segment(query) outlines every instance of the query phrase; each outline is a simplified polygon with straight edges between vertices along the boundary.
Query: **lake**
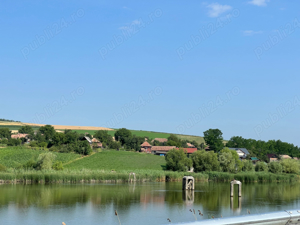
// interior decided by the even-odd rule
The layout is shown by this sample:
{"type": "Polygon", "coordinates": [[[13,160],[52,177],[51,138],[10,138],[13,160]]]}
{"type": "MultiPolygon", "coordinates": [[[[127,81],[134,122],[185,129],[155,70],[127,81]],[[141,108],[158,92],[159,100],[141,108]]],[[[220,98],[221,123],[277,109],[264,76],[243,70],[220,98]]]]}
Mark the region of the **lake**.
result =
{"type": "Polygon", "coordinates": [[[300,184],[266,183],[243,184],[241,198],[237,198],[237,185],[235,192],[236,197],[230,199],[230,184],[212,182],[196,183],[195,192],[186,192],[181,190],[181,182],[149,182],[147,183],[97,184],[64,184],[42,185],[0,185],[0,212],[1,224],[12,225],[61,225],[63,221],[68,225],[98,224],[113,225],[120,224],[114,210],[117,210],[121,224],[138,225],[169,224],[168,217],[174,223],[190,222],[221,216],[225,217],[243,215],[247,214],[247,209],[253,214],[258,213],[292,209],[300,207],[300,184]],[[202,212],[204,216],[199,216],[198,209],[202,212]],[[195,216],[190,210],[196,209],[195,216]]]}

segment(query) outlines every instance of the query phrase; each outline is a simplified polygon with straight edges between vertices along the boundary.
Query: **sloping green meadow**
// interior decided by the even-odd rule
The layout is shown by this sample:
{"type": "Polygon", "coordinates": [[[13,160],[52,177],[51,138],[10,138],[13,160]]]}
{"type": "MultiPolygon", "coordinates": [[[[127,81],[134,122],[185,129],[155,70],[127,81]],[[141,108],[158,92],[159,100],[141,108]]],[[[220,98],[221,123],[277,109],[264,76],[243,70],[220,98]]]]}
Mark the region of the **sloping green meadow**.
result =
{"type": "MultiPolygon", "coordinates": [[[[39,154],[47,152],[49,151],[44,150],[34,150],[23,147],[9,147],[5,148],[0,148],[0,164],[1,164],[9,168],[14,168],[20,165],[25,163],[31,159],[37,160],[36,159],[38,158],[39,154]]],[[[52,153],[56,155],[56,157],[55,161],[61,161],[64,163],[66,163],[81,157],[80,155],[71,153],[58,153],[54,152],[52,153]]]]}
{"type": "Polygon", "coordinates": [[[112,150],[110,151],[103,151],[73,162],[64,166],[64,168],[73,169],[84,169],[82,168],[93,170],[98,170],[100,169],[121,171],[122,170],[140,169],[159,170],[163,170],[163,168],[166,165],[165,158],[161,156],[156,156],[151,154],[121,151],[112,150]]]}

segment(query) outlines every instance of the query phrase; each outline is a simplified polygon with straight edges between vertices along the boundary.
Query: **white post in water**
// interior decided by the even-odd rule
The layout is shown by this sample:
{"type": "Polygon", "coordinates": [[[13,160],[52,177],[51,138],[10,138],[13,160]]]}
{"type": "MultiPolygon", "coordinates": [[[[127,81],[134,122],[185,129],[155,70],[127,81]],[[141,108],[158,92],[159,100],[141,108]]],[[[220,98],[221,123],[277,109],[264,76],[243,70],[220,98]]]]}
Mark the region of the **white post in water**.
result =
{"type": "Polygon", "coordinates": [[[238,197],[241,197],[242,195],[242,188],[241,190],[242,186],[242,183],[240,181],[234,180],[232,181],[231,181],[230,196],[231,197],[235,196],[234,195],[234,184],[238,184],[239,186],[238,193],[238,197]]]}
{"type": "Polygon", "coordinates": [[[131,182],[134,181],[135,183],[136,179],[135,173],[131,172],[129,175],[129,180],[127,180],[131,182]],[[131,178],[131,176],[132,174],[134,179],[131,178]]]}
{"type": "Polygon", "coordinates": [[[182,182],[182,186],[183,190],[194,190],[195,188],[194,189],[195,185],[194,182],[194,178],[191,176],[184,176],[182,182]]]}

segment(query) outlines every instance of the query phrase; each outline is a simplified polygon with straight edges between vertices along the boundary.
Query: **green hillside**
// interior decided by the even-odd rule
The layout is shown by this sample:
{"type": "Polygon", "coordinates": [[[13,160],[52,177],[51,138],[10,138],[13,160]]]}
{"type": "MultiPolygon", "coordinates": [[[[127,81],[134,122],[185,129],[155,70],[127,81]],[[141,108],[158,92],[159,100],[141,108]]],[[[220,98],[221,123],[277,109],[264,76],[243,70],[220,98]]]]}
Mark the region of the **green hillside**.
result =
{"type": "MultiPolygon", "coordinates": [[[[35,160],[37,159],[39,154],[44,153],[50,151],[38,150],[33,150],[25,148],[19,147],[10,147],[6,148],[0,148],[0,164],[1,164],[7,167],[16,167],[27,162],[28,161],[33,158],[35,160]]],[[[64,163],[66,163],[79,158],[81,157],[80,155],[72,153],[58,153],[54,152],[52,153],[56,155],[56,161],[61,161],[64,163]]]]}
{"type": "Polygon", "coordinates": [[[91,156],[80,159],[66,165],[64,165],[64,168],[69,169],[81,169],[85,168],[86,169],[97,170],[101,169],[110,170],[114,170],[118,171],[122,170],[141,169],[158,170],[162,170],[165,165],[165,158],[160,156],[156,156],[151,154],[130,152],[122,151],[117,151],[113,150],[111,151],[105,151],[91,155],[91,156]]]}

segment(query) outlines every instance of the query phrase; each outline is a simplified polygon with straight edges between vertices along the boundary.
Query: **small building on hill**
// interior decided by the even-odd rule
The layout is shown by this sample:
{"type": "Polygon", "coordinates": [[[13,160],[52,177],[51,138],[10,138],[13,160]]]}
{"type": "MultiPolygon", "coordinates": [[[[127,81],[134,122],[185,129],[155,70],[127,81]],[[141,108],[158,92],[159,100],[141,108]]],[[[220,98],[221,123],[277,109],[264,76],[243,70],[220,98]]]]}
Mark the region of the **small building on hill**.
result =
{"type": "Polygon", "coordinates": [[[269,160],[269,162],[274,162],[278,161],[278,158],[276,154],[268,154],[266,155],[269,160]]]}
{"type": "Polygon", "coordinates": [[[241,160],[246,159],[247,155],[248,155],[250,154],[246,148],[228,148],[231,150],[235,150],[239,156],[239,157],[241,160]]]}
{"type": "Polygon", "coordinates": [[[195,148],[195,146],[193,144],[189,143],[187,143],[187,146],[190,148],[195,148]]]}
{"type": "Polygon", "coordinates": [[[103,145],[102,144],[98,139],[94,138],[90,141],[92,141],[92,146],[96,148],[102,148],[103,145]]]}
{"type": "Polygon", "coordinates": [[[12,139],[16,139],[25,138],[30,134],[12,134],[11,137],[12,139]]]}
{"type": "Polygon", "coordinates": [[[156,155],[165,156],[168,151],[172,149],[176,149],[176,146],[152,146],[151,151],[152,154],[156,155]]]}
{"type": "Polygon", "coordinates": [[[280,155],[280,158],[283,159],[290,159],[292,158],[288,155],[280,155]]]}
{"type": "Polygon", "coordinates": [[[141,150],[140,151],[142,152],[151,153],[152,144],[151,146],[146,140],[145,142],[141,144],[141,150]]]}

